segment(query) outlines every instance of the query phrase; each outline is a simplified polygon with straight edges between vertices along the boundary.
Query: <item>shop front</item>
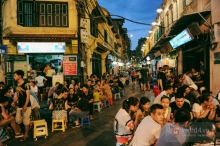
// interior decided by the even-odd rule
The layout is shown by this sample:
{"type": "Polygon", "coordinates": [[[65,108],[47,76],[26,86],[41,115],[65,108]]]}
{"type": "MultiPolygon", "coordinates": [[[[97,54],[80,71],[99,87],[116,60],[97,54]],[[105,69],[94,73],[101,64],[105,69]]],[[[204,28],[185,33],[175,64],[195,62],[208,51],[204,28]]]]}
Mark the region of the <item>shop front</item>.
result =
{"type": "Polygon", "coordinates": [[[24,79],[28,81],[29,80],[35,79],[38,73],[44,76],[46,75],[44,71],[45,66],[48,65],[54,70],[56,74],[52,76],[52,82],[54,86],[55,82],[60,82],[62,85],[64,81],[65,80],[70,83],[72,78],[73,79],[79,82],[78,69],[78,59],[77,54],[70,54],[70,50],[69,45],[67,42],[16,42],[16,54],[8,54],[5,59],[6,61],[5,65],[6,79],[8,85],[13,85],[13,72],[19,69],[24,71],[25,75],[24,74],[24,79]]]}

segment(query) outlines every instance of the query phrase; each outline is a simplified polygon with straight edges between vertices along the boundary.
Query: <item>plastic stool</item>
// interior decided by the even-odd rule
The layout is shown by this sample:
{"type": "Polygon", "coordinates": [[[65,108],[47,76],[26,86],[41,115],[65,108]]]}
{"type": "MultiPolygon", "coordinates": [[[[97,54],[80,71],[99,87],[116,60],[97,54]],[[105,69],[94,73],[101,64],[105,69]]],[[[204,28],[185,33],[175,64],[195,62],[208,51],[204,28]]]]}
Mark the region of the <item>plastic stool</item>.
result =
{"type": "Polygon", "coordinates": [[[89,115],[84,118],[81,118],[81,126],[83,127],[85,125],[89,125],[90,127],[90,116],[89,115]],[[87,119],[87,122],[84,121],[84,119],[87,119]]]}
{"type": "Polygon", "coordinates": [[[63,130],[61,131],[65,132],[66,124],[66,123],[64,119],[61,119],[57,120],[53,119],[52,122],[52,132],[56,130],[63,130]],[[57,127],[57,123],[62,123],[61,128],[57,128],[56,125],[57,127]]]}
{"type": "Polygon", "coordinates": [[[112,96],[109,100],[111,106],[112,104],[113,106],[113,100],[112,96]]]}
{"type": "Polygon", "coordinates": [[[160,90],[156,90],[154,93],[155,97],[156,97],[160,94],[160,90]]]}
{"type": "Polygon", "coordinates": [[[153,88],[153,92],[154,92],[160,88],[156,85],[154,85],[153,88]]]}
{"type": "Polygon", "coordinates": [[[119,100],[121,97],[120,98],[120,93],[115,93],[114,96],[114,100],[118,99],[117,98],[117,96],[119,100]]]}
{"type": "Polygon", "coordinates": [[[47,122],[44,120],[37,120],[33,122],[34,126],[33,131],[33,137],[34,141],[37,141],[37,137],[44,136],[45,140],[47,138],[48,134],[47,122]]]}
{"type": "Polygon", "coordinates": [[[104,102],[104,107],[106,107],[110,106],[110,100],[106,100],[102,101],[104,102]]]}
{"type": "Polygon", "coordinates": [[[93,110],[97,110],[99,113],[101,110],[101,102],[94,102],[93,105],[93,110]],[[97,106],[97,108],[94,107],[97,106]]]}

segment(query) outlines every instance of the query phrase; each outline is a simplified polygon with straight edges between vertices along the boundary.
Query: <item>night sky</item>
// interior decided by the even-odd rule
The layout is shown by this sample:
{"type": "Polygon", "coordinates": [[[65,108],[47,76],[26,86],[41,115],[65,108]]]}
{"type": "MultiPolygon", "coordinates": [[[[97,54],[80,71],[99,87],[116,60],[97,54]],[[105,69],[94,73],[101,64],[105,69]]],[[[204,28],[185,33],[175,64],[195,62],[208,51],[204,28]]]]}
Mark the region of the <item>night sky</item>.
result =
{"type": "MultiPolygon", "coordinates": [[[[156,9],[160,7],[162,3],[162,0],[98,0],[99,5],[107,9],[111,15],[112,14],[119,15],[126,18],[130,19],[134,21],[150,24],[154,21],[155,21],[156,17],[157,14],[156,9]]],[[[134,35],[131,37],[131,44],[132,42],[131,50],[135,50],[136,46],[137,48],[138,40],[139,38],[148,36],[148,32],[151,28],[153,26],[142,25],[130,22],[126,20],[123,26],[123,27],[128,29],[128,35],[134,35]]],[[[111,17],[114,18],[118,18],[116,17],[111,17]]]]}

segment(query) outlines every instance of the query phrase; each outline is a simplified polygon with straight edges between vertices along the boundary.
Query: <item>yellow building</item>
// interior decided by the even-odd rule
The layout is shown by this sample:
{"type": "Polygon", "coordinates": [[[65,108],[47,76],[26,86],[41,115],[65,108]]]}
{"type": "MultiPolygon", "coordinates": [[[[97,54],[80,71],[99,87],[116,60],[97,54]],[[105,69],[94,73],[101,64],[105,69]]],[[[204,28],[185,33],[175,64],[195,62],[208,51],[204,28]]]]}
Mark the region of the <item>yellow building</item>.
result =
{"type": "MultiPolygon", "coordinates": [[[[14,70],[20,68],[17,66],[19,62],[23,63],[23,70],[29,71],[29,68],[25,69],[24,65],[25,67],[31,65],[32,70],[42,71],[46,63],[49,63],[54,66],[57,71],[65,76],[65,79],[77,78],[79,70],[78,62],[77,58],[78,50],[78,45],[77,36],[78,28],[77,13],[75,1],[71,0],[62,0],[28,1],[17,0],[17,1],[12,0],[8,0],[3,2],[2,8],[3,30],[3,45],[6,45],[8,48],[8,53],[6,61],[6,69],[7,83],[11,85],[13,78],[12,74],[14,70]],[[74,59],[74,65],[71,61],[71,68],[66,68],[64,61],[63,63],[64,56],[73,57],[74,59]],[[61,69],[65,70],[63,74],[61,69]]],[[[27,76],[24,78],[28,78],[27,76]]]]}

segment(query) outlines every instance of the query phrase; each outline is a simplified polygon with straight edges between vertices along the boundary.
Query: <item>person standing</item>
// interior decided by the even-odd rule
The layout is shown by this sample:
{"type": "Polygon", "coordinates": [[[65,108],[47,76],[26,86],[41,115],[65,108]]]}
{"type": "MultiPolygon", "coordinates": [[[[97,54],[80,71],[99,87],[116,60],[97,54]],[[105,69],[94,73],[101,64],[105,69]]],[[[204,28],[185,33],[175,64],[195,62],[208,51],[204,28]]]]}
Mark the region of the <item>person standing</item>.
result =
{"type": "Polygon", "coordinates": [[[17,95],[12,103],[13,108],[18,102],[18,107],[16,113],[16,122],[19,124],[21,124],[23,120],[23,123],[25,126],[25,133],[23,139],[20,140],[21,142],[26,140],[29,136],[28,134],[30,122],[31,107],[30,98],[30,85],[24,81],[23,76],[24,76],[24,72],[22,70],[18,70],[14,72],[14,79],[17,83],[16,87],[16,91],[17,95]]]}
{"type": "Polygon", "coordinates": [[[147,67],[146,69],[144,65],[143,64],[141,71],[140,69],[141,77],[141,89],[142,91],[146,91],[146,86],[148,75],[149,73],[147,67]]]}
{"type": "Polygon", "coordinates": [[[37,83],[37,86],[39,90],[38,91],[38,95],[40,95],[40,99],[42,102],[43,98],[43,95],[44,81],[48,81],[47,80],[43,75],[42,77],[40,73],[37,73],[37,77],[35,79],[37,83]]]}

